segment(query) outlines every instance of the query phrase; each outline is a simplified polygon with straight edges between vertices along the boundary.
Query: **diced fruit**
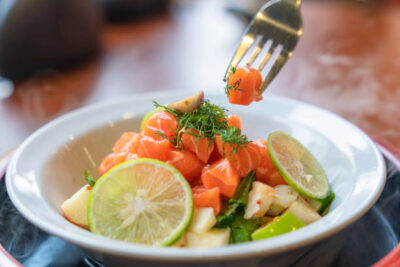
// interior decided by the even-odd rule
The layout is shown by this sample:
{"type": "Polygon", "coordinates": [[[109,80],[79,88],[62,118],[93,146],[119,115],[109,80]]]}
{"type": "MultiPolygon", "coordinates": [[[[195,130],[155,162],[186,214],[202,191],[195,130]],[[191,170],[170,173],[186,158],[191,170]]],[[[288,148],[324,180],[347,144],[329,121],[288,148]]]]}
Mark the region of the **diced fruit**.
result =
{"type": "Polygon", "coordinates": [[[87,217],[87,209],[88,201],[91,191],[90,185],[85,185],[72,196],[69,199],[65,200],[61,206],[63,213],[68,220],[77,225],[88,229],[89,227],[87,217]]]}
{"type": "Polygon", "coordinates": [[[259,149],[257,145],[251,142],[246,144],[239,145],[228,143],[223,144],[221,136],[216,136],[216,143],[218,151],[220,154],[225,156],[225,158],[228,158],[234,168],[237,172],[240,177],[244,177],[251,171],[255,169],[259,166],[261,161],[261,157],[259,149]],[[235,149],[237,151],[232,153],[235,149]]]}
{"type": "Polygon", "coordinates": [[[249,193],[245,210],[244,218],[247,219],[262,217],[268,210],[275,197],[275,190],[271,187],[260,182],[257,181],[253,182],[251,191],[249,193]]]}
{"type": "Polygon", "coordinates": [[[191,232],[186,232],[187,246],[190,248],[211,248],[220,247],[228,245],[229,241],[230,233],[230,229],[228,228],[224,228],[226,229],[213,229],[208,231],[208,232],[200,234],[191,232]]]}
{"type": "Polygon", "coordinates": [[[193,214],[192,221],[188,229],[188,231],[200,234],[204,233],[210,230],[216,223],[216,219],[213,208],[195,208],[193,214]]]}
{"type": "Polygon", "coordinates": [[[104,174],[113,167],[125,161],[128,155],[125,153],[111,153],[103,160],[99,167],[99,172],[102,174],[104,174]]]}
{"type": "Polygon", "coordinates": [[[285,133],[280,131],[277,131],[270,134],[268,138],[268,152],[273,163],[281,175],[290,186],[303,196],[312,199],[323,199],[329,196],[331,190],[325,173],[323,169],[316,159],[299,141],[285,133]]]}
{"type": "Polygon", "coordinates": [[[218,187],[212,188],[206,188],[202,186],[197,186],[193,188],[192,189],[193,198],[194,206],[197,207],[209,207],[213,208],[214,212],[215,215],[219,214],[221,210],[221,208],[220,189],[218,187]]]}
{"type": "Polygon", "coordinates": [[[231,73],[227,83],[227,90],[229,102],[233,104],[248,105],[254,101],[258,101],[262,100],[260,88],[262,82],[262,78],[261,74],[258,70],[246,66],[241,68],[240,67],[235,69],[234,73],[231,73]]]}
{"type": "Polygon", "coordinates": [[[143,136],[140,141],[139,149],[137,154],[139,158],[148,158],[157,159],[162,161],[166,161],[168,157],[168,153],[171,149],[171,145],[169,141],[165,139],[159,140],[154,139],[151,137],[147,136],[143,136]]]}
{"type": "Polygon", "coordinates": [[[304,225],[301,220],[298,219],[295,215],[290,212],[287,212],[275,220],[268,224],[264,227],[257,230],[252,234],[252,239],[255,240],[259,240],[268,238],[287,233],[294,231],[304,226],[304,225]]]}
{"type": "Polygon", "coordinates": [[[169,138],[173,136],[178,127],[178,122],[176,118],[170,113],[163,111],[158,111],[149,117],[144,125],[143,134],[150,137],[154,138],[156,140],[164,140],[165,138],[169,138]]]}
{"type": "Polygon", "coordinates": [[[174,244],[184,233],[189,226],[192,217],[193,207],[191,188],[180,172],[170,165],[160,161],[151,159],[135,159],[119,165],[101,177],[94,186],[88,202],[88,219],[91,232],[115,239],[144,245],[165,246],[174,244]]]}
{"type": "Polygon", "coordinates": [[[137,153],[138,148],[139,146],[141,135],[137,133],[133,132],[125,132],[115,144],[112,149],[114,153],[128,153],[126,154],[133,153],[137,153]]]}
{"type": "Polygon", "coordinates": [[[229,160],[225,159],[221,159],[216,163],[210,166],[203,167],[203,172],[201,178],[203,183],[206,188],[212,188],[217,187],[220,189],[220,193],[225,196],[229,197],[233,197],[234,194],[239,183],[240,178],[236,172],[233,168],[229,160]]]}
{"type": "Polygon", "coordinates": [[[204,98],[204,93],[203,91],[199,91],[194,95],[190,96],[185,99],[172,103],[167,105],[168,108],[172,109],[181,113],[189,113],[200,107],[200,106],[203,102],[204,98]]]}
{"type": "Polygon", "coordinates": [[[242,129],[242,124],[241,117],[239,115],[231,114],[232,115],[228,115],[227,122],[228,120],[228,125],[231,126],[241,129],[242,129]]]}
{"type": "Polygon", "coordinates": [[[214,148],[214,142],[213,142],[209,139],[205,137],[199,137],[199,134],[200,135],[198,131],[194,129],[187,129],[184,131],[194,134],[194,135],[189,134],[184,132],[182,135],[181,139],[183,143],[185,149],[186,149],[192,152],[197,155],[197,156],[203,163],[207,163],[208,159],[209,159],[210,155],[214,148]]]}
{"type": "Polygon", "coordinates": [[[291,212],[292,213],[297,217],[305,224],[307,225],[316,221],[320,219],[321,217],[306,201],[301,198],[299,198],[291,204],[287,210],[287,212],[291,212]]]}
{"type": "Polygon", "coordinates": [[[275,198],[271,205],[270,209],[268,210],[267,214],[271,216],[275,216],[279,215],[282,211],[286,209],[298,198],[298,194],[294,189],[287,185],[279,185],[274,187],[274,189],[276,193],[275,198]]]}
{"type": "Polygon", "coordinates": [[[266,141],[261,139],[257,139],[259,140],[255,140],[252,142],[258,146],[260,150],[261,160],[260,164],[256,169],[256,176],[258,180],[273,187],[279,185],[283,184],[287,184],[283,178],[281,176],[274,166],[268,154],[266,141]]]}
{"type": "Polygon", "coordinates": [[[202,168],[204,167],[204,163],[203,163],[192,153],[185,150],[181,150],[173,149],[168,152],[168,154],[166,163],[170,164],[179,170],[189,183],[194,179],[200,177],[202,172],[202,168]]]}

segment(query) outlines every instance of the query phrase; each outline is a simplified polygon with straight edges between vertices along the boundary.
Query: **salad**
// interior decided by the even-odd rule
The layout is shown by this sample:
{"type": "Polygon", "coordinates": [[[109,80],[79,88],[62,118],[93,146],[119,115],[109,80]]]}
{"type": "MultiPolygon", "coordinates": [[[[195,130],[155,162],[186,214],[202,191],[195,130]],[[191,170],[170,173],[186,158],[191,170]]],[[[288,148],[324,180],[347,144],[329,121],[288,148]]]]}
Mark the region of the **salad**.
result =
{"type": "MultiPolygon", "coordinates": [[[[84,175],[88,183],[62,204],[61,208],[65,217],[71,222],[94,233],[115,239],[138,244],[154,246],[174,246],[194,248],[209,248],[264,239],[294,231],[318,220],[327,213],[334,196],[324,171],[314,156],[297,140],[286,133],[279,131],[270,133],[267,139],[249,140],[243,132],[240,115],[231,114],[224,108],[204,99],[203,91],[180,101],[166,105],[154,102],[155,109],[144,116],[139,132],[125,132],[116,142],[112,149],[99,166],[101,177],[96,181],[86,170],[84,175]]],[[[252,101],[261,97],[252,92],[252,101]]],[[[237,87],[230,93],[241,92],[242,88],[237,87]]],[[[246,71],[247,75],[253,75],[251,71],[246,71]]]]}

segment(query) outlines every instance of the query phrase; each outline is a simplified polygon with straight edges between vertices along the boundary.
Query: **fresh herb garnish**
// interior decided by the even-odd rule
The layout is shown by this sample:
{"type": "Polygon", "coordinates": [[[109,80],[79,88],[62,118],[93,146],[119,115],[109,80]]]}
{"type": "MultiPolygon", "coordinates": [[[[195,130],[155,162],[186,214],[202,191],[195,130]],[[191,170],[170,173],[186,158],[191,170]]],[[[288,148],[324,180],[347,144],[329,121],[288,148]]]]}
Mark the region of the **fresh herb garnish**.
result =
{"type": "Polygon", "coordinates": [[[232,154],[237,151],[238,147],[237,145],[242,145],[248,143],[246,135],[241,134],[240,129],[228,125],[228,121],[226,117],[227,110],[222,107],[211,103],[206,99],[201,106],[193,111],[188,113],[181,113],[162,105],[161,105],[154,101],[153,102],[156,108],[161,108],[165,111],[170,113],[178,120],[178,126],[174,133],[170,138],[160,131],[154,132],[164,138],[169,140],[174,147],[180,149],[184,148],[181,138],[182,134],[185,133],[200,138],[208,138],[210,141],[210,145],[217,135],[220,135],[224,144],[229,143],[235,146],[235,148],[232,154]],[[194,129],[199,133],[194,133],[188,129],[194,129]]]}
{"type": "Polygon", "coordinates": [[[214,141],[216,133],[217,134],[228,127],[228,123],[226,118],[226,114],[227,110],[217,105],[211,103],[206,99],[203,104],[197,109],[192,112],[183,114],[182,115],[179,120],[182,125],[182,129],[194,129],[198,131],[201,137],[207,137],[214,141]]]}
{"type": "Polygon", "coordinates": [[[84,172],[84,177],[85,179],[92,188],[95,184],[95,181],[92,176],[91,177],[86,169],[84,172]]]}
{"type": "Polygon", "coordinates": [[[230,156],[234,154],[242,145],[246,145],[249,142],[246,135],[241,134],[241,130],[240,129],[236,127],[231,126],[226,129],[223,130],[219,133],[223,142],[223,155],[221,156],[225,157],[225,145],[226,143],[230,144],[230,145],[232,149],[228,156],[230,156]]]}
{"type": "Polygon", "coordinates": [[[244,218],[244,211],[242,207],[235,216],[231,226],[230,225],[231,230],[230,241],[231,244],[237,243],[248,242],[252,240],[251,235],[253,232],[262,226],[262,218],[250,219],[248,220],[244,218]]]}

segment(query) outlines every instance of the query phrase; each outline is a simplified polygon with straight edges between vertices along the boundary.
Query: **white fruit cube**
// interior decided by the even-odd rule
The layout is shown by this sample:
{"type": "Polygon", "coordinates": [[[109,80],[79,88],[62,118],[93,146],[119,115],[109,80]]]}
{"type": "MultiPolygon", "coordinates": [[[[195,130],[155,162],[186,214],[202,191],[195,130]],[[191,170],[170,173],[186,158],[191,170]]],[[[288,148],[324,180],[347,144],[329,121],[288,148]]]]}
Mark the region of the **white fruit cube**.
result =
{"type": "Polygon", "coordinates": [[[62,203],[61,208],[66,218],[73,223],[84,228],[88,228],[87,211],[87,207],[89,198],[91,191],[90,185],[85,185],[79,190],[71,197],[62,203]]]}
{"type": "Polygon", "coordinates": [[[274,188],[276,192],[275,198],[270,208],[267,213],[267,214],[271,216],[275,216],[279,215],[282,211],[286,209],[298,198],[298,194],[291,186],[287,185],[279,185],[274,187],[274,188]]]}
{"type": "Polygon", "coordinates": [[[253,182],[251,191],[249,193],[247,203],[245,210],[244,218],[247,219],[262,217],[268,210],[270,206],[275,198],[275,191],[272,187],[260,182],[257,181],[253,182]]]}
{"type": "Polygon", "coordinates": [[[321,217],[307,202],[300,197],[295,201],[291,204],[291,205],[287,210],[287,212],[290,212],[302,221],[306,225],[314,222],[320,219],[321,217]]]}
{"type": "Polygon", "coordinates": [[[220,247],[228,245],[230,236],[230,231],[229,227],[224,229],[212,229],[205,233],[200,234],[191,232],[187,232],[186,235],[187,247],[192,248],[209,248],[220,247]]]}
{"type": "Polygon", "coordinates": [[[201,234],[206,232],[210,230],[216,223],[216,218],[214,214],[214,209],[212,208],[195,208],[194,211],[191,224],[190,225],[188,231],[201,234]]]}

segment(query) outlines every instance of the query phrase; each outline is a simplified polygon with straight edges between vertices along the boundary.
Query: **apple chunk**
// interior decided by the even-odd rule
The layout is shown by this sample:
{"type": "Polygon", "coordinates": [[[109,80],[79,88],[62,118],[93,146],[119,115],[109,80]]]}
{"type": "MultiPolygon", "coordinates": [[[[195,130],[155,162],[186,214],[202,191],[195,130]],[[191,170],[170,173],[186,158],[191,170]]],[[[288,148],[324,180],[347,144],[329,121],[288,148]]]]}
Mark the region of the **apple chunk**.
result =
{"type": "Polygon", "coordinates": [[[65,200],[61,206],[64,216],[71,222],[81,227],[88,229],[89,227],[87,217],[87,207],[89,198],[91,191],[91,185],[85,185],[73,195],[69,199],[65,200]]]}
{"type": "Polygon", "coordinates": [[[188,230],[191,232],[202,234],[210,230],[216,223],[216,217],[215,217],[213,208],[195,208],[193,214],[192,221],[188,230]]]}
{"type": "Polygon", "coordinates": [[[190,248],[209,248],[220,247],[228,245],[229,241],[230,233],[230,228],[227,228],[223,229],[212,229],[210,230],[205,233],[200,234],[191,232],[187,232],[186,234],[187,246],[190,248]]]}

